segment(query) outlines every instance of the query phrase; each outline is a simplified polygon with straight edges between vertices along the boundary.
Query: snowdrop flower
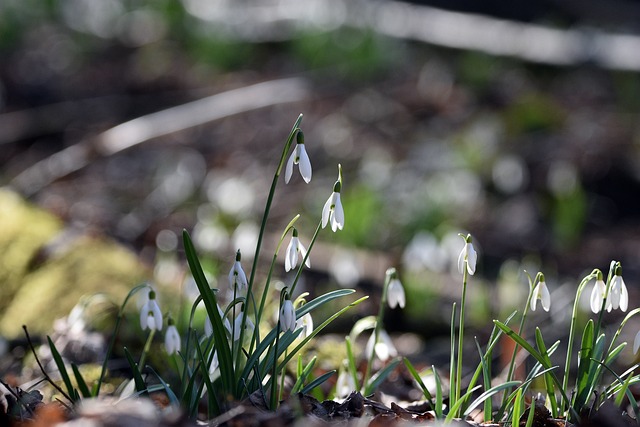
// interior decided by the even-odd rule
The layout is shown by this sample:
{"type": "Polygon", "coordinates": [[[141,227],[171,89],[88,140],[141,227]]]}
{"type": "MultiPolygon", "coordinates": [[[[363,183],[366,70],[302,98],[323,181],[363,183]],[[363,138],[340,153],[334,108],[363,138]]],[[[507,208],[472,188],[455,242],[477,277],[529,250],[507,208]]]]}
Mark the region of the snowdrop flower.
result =
{"type": "Polygon", "coordinates": [[[309,336],[313,331],[313,321],[311,316],[309,312],[307,312],[301,317],[297,320],[296,325],[296,329],[303,328],[303,330],[299,337],[303,339],[309,336]]]}
{"type": "Polygon", "coordinates": [[[404,309],[406,300],[404,291],[403,287],[401,283],[397,277],[396,269],[389,269],[387,273],[390,277],[390,280],[387,289],[387,298],[388,304],[390,308],[394,308],[399,306],[404,309]]]}
{"type": "Polygon", "coordinates": [[[458,258],[458,271],[462,274],[464,271],[464,266],[466,262],[466,267],[469,274],[472,275],[475,273],[476,267],[477,257],[477,253],[474,248],[472,242],[472,238],[469,233],[466,237],[462,236],[465,240],[465,244],[458,258]]]}
{"type": "Polygon", "coordinates": [[[230,271],[228,277],[231,290],[237,290],[241,292],[245,291],[248,286],[247,278],[245,273],[240,263],[241,259],[241,254],[239,248],[236,254],[235,261],[230,271]]]}
{"type": "Polygon", "coordinates": [[[181,347],[181,338],[175,325],[172,317],[168,317],[168,325],[167,329],[165,333],[165,349],[169,355],[173,354],[179,351],[181,347]]]}
{"type": "Polygon", "coordinates": [[[624,281],[621,275],[621,267],[618,265],[615,270],[614,276],[611,282],[610,299],[611,297],[611,305],[607,307],[607,310],[616,309],[620,308],[623,312],[627,310],[628,304],[628,294],[626,286],[624,281]]]}
{"type": "Polygon", "coordinates": [[[219,362],[217,354],[217,351],[214,350],[214,352],[211,364],[209,367],[209,371],[208,369],[210,379],[213,380],[215,377],[215,372],[218,368],[219,366],[219,362]]]}
{"type": "Polygon", "coordinates": [[[341,202],[340,197],[342,182],[341,171],[341,167],[339,164],[339,176],[334,185],[333,192],[324,205],[322,213],[322,228],[325,228],[330,220],[332,231],[336,232],[338,229],[342,230],[344,226],[344,211],[341,202]]]}
{"type": "Polygon", "coordinates": [[[340,397],[346,397],[353,391],[357,388],[354,381],[353,376],[349,373],[347,368],[345,368],[340,370],[340,374],[338,376],[336,384],[336,395],[340,397]]]}
{"type": "Polygon", "coordinates": [[[143,330],[149,329],[152,330],[162,330],[163,324],[163,318],[162,313],[156,300],[156,291],[150,290],[148,294],[148,299],[141,308],[140,313],[140,323],[143,330]]]}
{"type": "MultiPolygon", "coordinates": [[[[599,313],[600,310],[606,297],[606,285],[603,279],[602,272],[598,271],[597,275],[597,279],[595,283],[591,294],[590,303],[590,307],[593,313],[595,314],[599,313]]],[[[609,299],[607,308],[610,312],[611,301],[609,299]]]]}
{"type": "Polygon", "coordinates": [[[294,164],[298,164],[300,173],[306,183],[310,182],[312,175],[312,169],[310,161],[305,149],[303,132],[299,130],[296,136],[297,140],[296,146],[287,163],[285,171],[285,183],[289,182],[293,172],[293,168],[294,164]]]}
{"type": "MultiPolygon", "coordinates": [[[[206,336],[209,337],[213,334],[213,328],[211,320],[209,316],[207,314],[204,327],[206,336]]],[[[231,332],[231,325],[228,319],[225,315],[221,308],[217,306],[218,311],[222,320],[224,326],[227,330],[230,334],[231,332]]]]}
{"type": "Polygon", "coordinates": [[[548,312],[550,307],[550,294],[546,285],[544,275],[540,274],[539,282],[535,287],[533,291],[532,296],[530,303],[531,310],[534,311],[536,310],[537,300],[540,298],[543,309],[548,312]]]}
{"type": "MultiPolygon", "coordinates": [[[[296,267],[298,259],[298,252],[300,252],[300,256],[304,259],[307,253],[306,249],[300,242],[298,236],[298,232],[296,228],[293,228],[292,236],[289,244],[286,250],[285,257],[285,271],[287,272],[296,267]]],[[[305,265],[310,269],[310,259],[306,258],[305,265]]]]}
{"type": "MultiPolygon", "coordinates": [[[[391,357],[397,356],[397,351],[390,337],[386,331],[380,330],[378,341],[375,345],[375,353],[379,359],[383,362],[387,361],[391,357]]],[[[371,336],[366,345],[365,354],[370,355],[372,350],[373,345],[375,338],[375,330],[371,336]]]]}
{"type": "Polygon", "coordinates": [[[280,314],[279,319],[280,330],[284,332],[289,331],[295,331],[296,327],[296,315],[294,307],[292,301],[289,299],[285,299],[280,310],[280,314]]]}
{"type": "MultiPolygon", "coordinates": [[[[233,334],[233,340],[235,341],[239,340],[242,325],[243,311],[240,312],[234,321],[233,334]]],[[[244,338],[249,337],[254,329],[254,325],[250,318],[247,315],[245,323],[245,331],[244,338]]]]}

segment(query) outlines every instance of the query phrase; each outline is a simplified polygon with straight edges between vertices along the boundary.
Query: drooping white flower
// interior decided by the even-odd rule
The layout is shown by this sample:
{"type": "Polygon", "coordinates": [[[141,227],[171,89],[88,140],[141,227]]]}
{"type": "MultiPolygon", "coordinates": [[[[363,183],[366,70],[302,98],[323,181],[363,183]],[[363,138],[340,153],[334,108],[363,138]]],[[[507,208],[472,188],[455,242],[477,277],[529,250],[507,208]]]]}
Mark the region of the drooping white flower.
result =
{"type": "MultiPolygon", "coordinates": [[[[593,313],[595,314],[599,313],[602,307],[604,300],[606,296],[606,285],[602,278],[600,273],[598,278],[595,283],[591,294],[590,301],[590,307],[593,313]]],[[[607,309],[610,311],[609,307],[611,306],[611,301],[610,298],[607,305],[607,309]]]]}
{"type": "Polygon", "coordinates": [[[175,325],[173,320],[170,316],[168,320],[168,325],[167,329],[165,333],[165,349],[169,355],[176,353],[180,350],[181,346],[181,338],[175,325]]]}
{"type": "Polygon", "coordinates": [[[477,259],[477,253],[474,248],[472,243],[472,239],[470,235],[465,236],[465,244],[458,258],[458,271],[462,274],[464,271],[464,267],[466,263],[467,272],[471,275],[475,274],[477,259]]]}
{"type": "Polygon", "coordinates": [[[353,377],[349,372],[347,368],[343,368],[345,369],[341,369],[336,382],[336,396],[341,397],[347,397],[352,391],[356,390],[356,385],[353,377]]]}
{"type": "MultiPolygon", "coordinates": [[[[375,355],[383,362],[387,361],[390,357],[394,357],[398,354],[396,349],[390,337],[386,331],[381,330],[379,334],[378,340],[375,346],[375,355]]],[[[370,337],[368,341],[365,349],[366,355],[370,355],[372,350],[373,345],[375,338],[375,330],[370,337]]]]}
{"type": "Polygon", "coordinates": [[[289,331],[295,331],[296,327],[296,316],[295,309],[291,300],[289,299],[285,299],[280,310],[279,320],[280,330],[284,332],[289,331]]]}
{"type": "MultiPolygon", "coordinates": [[[[293,227],[292,237],[288,246],[286,250],[285,257],[285,271],[287,272],[296,267],[298,259],[298,252],[300,252],[300,256],[304,259],[307,253],[306,249],[299,240],[298,235],[297,229],[293,227]]],[[[310,259],[306,258],[305,265],[310,269],[310,259]]]]}
{"type": "Polygon", "coordinates": [[[235,261],[230,271],[228,277],[231,290],[236,290],[239,292],[243,292],[248,288],[248,283],[246,275],[241,265],[241,254],[239,249],[236,254],[235,261]]]}
{"type": "Polygon", "coordinates": [[[296,329],[303,328],[303,330],[299,337],[303,339],[309,336],[313,331],[313,320],[309,312],[307,312],[297,320],[296,325],[296,329]]]}
{"type": "Polygon", "coordinates": [[[628,307],[628,294],[626,286],[624,281],[621,275],[621,268],[617,267],[613,278],[611,284],[610,297],[611,301],[611,305],[606,309],[609,311],[620,308],[621,311],[626,311],[628,307]]]}
{"type": "Polygon", "coordinates": [[[162,313],[156,300],[156,291],[150,290],[148,295],[148,299],[141,308],[140,313],[140,323],[143,330],[147,329],[160,331],[163,327],[163,318],[162,313]]]}
{"type": "Polygon", "coordinates": [[[289,158],[285,170],[285,183],[289,182],[293,172],[293,168],[294,164],[299,165],[299,170],[302,177],[306,183],[310,182],[312,175],[312,167],[304,145],[304,135],[302,131],[298,131],[297,136],[297,142],[294,151],[289,158]]]}
{"type": "MultiPolygon", "coordinates": [[[[235,341],[239,340],[242,325],[243,311],[240,312],[234,321],[233,334],[233,340],[235,341]]],[[[244,337],[243,341],[250,336],[254,329],[254,325],[250,318],[247,315],[245,323],[245,330],[244,337]]]]}
{"type": "Polygon", "coordinates": [[[388,304],[390,308],[395,308],[396,306],[400,306],[400,308],[404,308],[406,302],[405,293],[402,285],[399,279],[396,277],[389,282],[387,292],[387,298],[388,304]]]}
{"type": "Polygon", "coordinates": [[[531,310],[534,311],[536,310],[537,300],[540,299],[543,309],[548,312],[550,308],[550,294],[547,287],[544,279],[544,275],[542,275],[538,283],[535,287],[533,291],[532,296],[530,303],[531,310]]]}
{"type": "MultiPolygon", "coordinates": [[[[218,305],[217,308],[223,323],[223,325],[227,330],[230,334],[231,332],[231,326],[230,322],[222,310],[218,305]]],[[[211,320],[209,316],[207,314],[204,327],[206,336],[209,337],[213,334],[213,328],[211,320]]]]}
{"type": "Polygon", "coordinates": [[[331,222],[332,231],[336,232],[338,229],[342,230],[344,226],[344,211],[342,206],[340,197],[341,187],[341,181],[336,181],[333,192],[324,205],[322,213],[322,228],[325,228],[328,223],[331,222]]]}

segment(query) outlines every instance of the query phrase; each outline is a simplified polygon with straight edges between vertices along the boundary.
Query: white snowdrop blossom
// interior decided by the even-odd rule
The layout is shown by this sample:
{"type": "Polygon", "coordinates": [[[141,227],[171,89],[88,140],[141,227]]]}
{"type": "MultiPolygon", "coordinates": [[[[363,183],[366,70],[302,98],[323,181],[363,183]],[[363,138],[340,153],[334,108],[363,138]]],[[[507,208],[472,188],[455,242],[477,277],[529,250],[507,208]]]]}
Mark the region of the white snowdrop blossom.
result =
{"type": "Polygon", "coordinates": [[[405,293],[402,285],[400,281],[396,276],[388,283],[387,294],[387,298],[388,304],[390,308],[394,308],[400,305],[400,308],[404,308],[406,302],[405,293]]]}
{"type": "Polygon", "coordinates": [[[475,274],[477,259],[477,253],[474,248],[472,243],[472,239],[470,235],[465,236],[465,244],[458,258],[458,271],[462,274],[464,271],[464,267],[466,263],[467,272],[471,275],[475,274]]]}
{"type": "Polygon", "coordinates": [[[160,331],[163,327],[163,318],[162,313],[156,300],[156,294],[152,289],[148,295],[150,296],[141,308],[140,313],[140,323],[143,330],[147,329],[160,331]]]}
{"type": "Polygon", "coordinates": [[[538,299],[540,299],[543,309],[548,312],[550,308],[550,303],[551,301],[549,292],[544,279],[544,275],[541,275],[540,279],[538,283],[535,287],[533,291],[532,296],[530,303],[531,310],[535,312],[536,308],[538,299]]]}
{"type": "Polygon", "coordinates": [[[310,313],[307,312],[297,320],[296,325],[296,329],[303,328],[303,330],[299,337],[303,339],[309,336],[313,331],[313,320],[310,313]]]}
{"type": "MultiPolygon", "coordinates": [[[[287,272],[291,270],[297,266],[298,256],[298,251],[303,259],[304,259],[307,253],[306,249],[299,240],[298,235],[297,229],[293,228],[292,236],[289,244],[286,250],[285,257],[285,271],[287,272]]],[[[305,265],[310,269],[310,260],[308,257],[305,262],[305,265]]]]}
{"type": "MultiPolygon", "coordinates": [[[[598,277],[595,283],[591,294],[590,301],[590,307],[593,313],[595,314],[599,313],[602,307],[604,300],[606,296],[606,285],[602,278],[602,273],[598,272],[598,277]]],[[[610,311],[611,302],[610,298],[607,305],[607,309],[610,311]]]]}
{"type": "MultiPolygon", "coordinates": [[[[386,331],[380,330],[378,341],[375,345],[375,354],[382,362],[386,362],[389,358],[397,356],[397,351],[390,337],[386,331]]],[[[368,341],[365,350],[367,355],[371,354],[372,349],[375,338],[375,331],[374,331],[368,341]]]]}
{"type": "Polygon", "coordinates": [[[342,230],[344,226],[344,211],[342,206],[340,197],[341,187],[341,181],[336,181],[333,192],[324,205],[322,213],[322,228],[325,228],[330,221],[331,225],[332,231],[336,232],[338,229],[342,230]]]}
{"type": "Polygon", "coordinates": [[[236,258],[234,263],[230,271],[228,277],[231,290],[236,290],[242,292],[246,290],[248,286],[248,283],[246,275],[241,265],[241,254],[239,249],[236,254],[236,258]]]}
{"type": "MultiPolygon", "coordinates": [[[[230,322],[222,310],[218,305],[217,307],[218,311],[222,320],[224,326],[227,330],[230,334],[231,332],[231,326],[230,322]]],[[[207,315],[205,322],[204,328],[206,336],[209,337],[213,334],[213,328],[211,320],[209,316],[207,315]]]]}
{"type": "Polygon", "coordinates": [[[284,332],[289,331],[295,331],[296,327],[296,315],[294,307],[292,301],[289,299],[285,299],[280,310],[279,320],[280,330],[284,332]]]}
{"type": "Polygon", "coordinates": [[[336,382],[336,395],[339,397],[346,397],[353,391],[357,388],[352,375],[348,371],[348,369],[341,369],[336,382]]]}
{"type": "Polygon", "coordinates": [[[621,269],[618,265],[616,268],[615,274],[612,280],[611,285],[610,295],[611,305],[607,307],[607,310],[616,309],[620,308],[621,311],[626,312],[628,305],[628,294],[626,286],[624,281],[621,275],[621,269]]]}
{"type": "MultiPolygon", "coordinates": [[[[240,334],[242,325],[243,311],[241,311],[238,315],[234,321],[233,332],[233,340],[237,342],[240,338],[240,334]]],[[[243,341],[250,336],[254,329],[254,325],[250,318],[247,315],[245,323],[245,332],[243,341]]]]}
{"type": "Polygon", "coordinates": [[[165,349],[169,355],[176,353],[180,350],[181,346],[181,338],[175,325],[173,320],[170,316],[168,320],[168,325],[167,329],[165,333],[165,349]]]}
{"type": "Polygon", "coordinates": [[[298,165],[300,173],[306,183],[310,182],[312,175],[312,167],[304,145],[304,135],[302,131],[298,131],[296,147],[288,160],[285,171],[285,184],[290,181],[293,171],[294,164],[298,165]]]}

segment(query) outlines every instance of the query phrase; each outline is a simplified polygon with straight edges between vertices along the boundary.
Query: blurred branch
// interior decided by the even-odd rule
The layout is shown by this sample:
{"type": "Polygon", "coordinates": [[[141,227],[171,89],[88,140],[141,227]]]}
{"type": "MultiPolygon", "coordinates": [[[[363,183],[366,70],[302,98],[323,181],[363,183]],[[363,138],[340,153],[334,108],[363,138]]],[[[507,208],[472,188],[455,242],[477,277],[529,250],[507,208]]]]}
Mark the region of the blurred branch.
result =
{"type": "Polygon", "coordinates": [[[114,154],[146,141],[240,113],[279,104],[302,101],[309,96],[306,81],[300,78],[287,78],[278,80],[269,81],[231,90],[134,119],[114,127],[88,140],[84,140],[50,156],[25,170],[11,181],[11,185],[23,194],[31,196],[50,183],[88,165],[93,159],[114,154]]]}
{"type": "Polygon", "coordinates": [[[547,26],[524,23],[475,14],[449,11],[433,7],[394,1],[348,0],[278,0],[251,2],[217,1],[215,7],[207,6],[207,0],[194,0],[188,5],[189,12],[201,19],[213,23],[229,37],[251,41],[282,40],[297,37],[301,31],[326,31],[345,26],[368,29],[388,36],[418,41],[451,48],[475,50],[494,55],[515,57],[523,60],[562,66],[590,62],[607,69],[640,71],[640,36],[631,34],[614,34],[591,28],[560,29],[547,26]],[[239,25],[234,17],[242,16],[243,24],[239,25]]]}

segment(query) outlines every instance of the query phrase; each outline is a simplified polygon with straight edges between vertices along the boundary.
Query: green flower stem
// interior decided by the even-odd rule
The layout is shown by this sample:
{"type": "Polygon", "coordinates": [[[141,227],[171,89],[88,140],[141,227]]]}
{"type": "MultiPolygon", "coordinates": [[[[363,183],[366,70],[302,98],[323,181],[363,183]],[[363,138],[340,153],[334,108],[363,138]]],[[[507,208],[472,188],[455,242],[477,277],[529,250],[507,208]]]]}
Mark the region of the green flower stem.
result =
{"type": "MultiPolygon", "coordinates": [[[[523,314],[521,318],[518,333],[522,335],[526,319],[530,305],[531,300],[533,296],[533,290],[539,278],[539,272],[536,277],[532,283],[531,278],[527,273],[529,284],[529,291],[527,299],[523,310],[523,314]]],[[[508,372],[506,382],[512,381],[515,370],[515,362],[517,354],[518,348],[518,344],[514,340],[514,348],[512,354],[508,372]]],[[[503,395],[501,406],[501,410],[506,406],[505,403],[509,396],[509,394],[505,392],[503,395]]],[[[497,415],[496,419],[501,419],[503,414],[500,411],[497,415]]]]}
{"type": "MultiPolygon", "coordinates": [[[[573,352],[573,343],[575,335],[578,311],[578,306],[581,295],[585,287],[589,281],[595,278],[597,274],[597,270],[594,270],[580,282],[577,290],[572,312],[572,316],[569,334],[565,365],[565,369],[562,387],[562,391],[568,392],[568,387],[572,350],[573,352]]],[[[568,402],[563,401],[562,404],[563,411],[566,416],[566,409],[565,404],[568,405],[568,402]]]]}
{"type": "MultiPolygon", "coordinates": [[[[286,160],[287,155],[301,123],[303,115],[301,113],[294,124],[283,149],[277,170],[274,175],[265,207],[264,211],[253,260],[250,276],[248,283],[247,295],[250,295],[252,291],[259,257],[267,221],[277,185],[281,172],[286,160]]],[[[239,342],[243,342],[245,326],[248,310],[247,308],[243,312],[239,342]]],[[[238,351],[236,358],[236,366],[239,366],[240,358],[242,352],[238,351]]]]}
{"type": "Polygon", "coordinates": [[[458,339],[457,362],[456,374],[455,395],[455,403],[460,399],[461,392],[462,372],[463,353],[464,335],[465,307],[468,276],[467,261],[465,260],[463,276],[463,287],[460,310],[459,323],[458,339]]]}
{"type": "Polygon", "coordinates": [[[106,352],[104,360],[102,365],[101,372],[92,394],[96,398],[99,394],[102,383],[106,374],[107,364],[111,356],[123,317],[124,317],[124,310],[127,303],[132,296],[140,290],[149,286],[146,284],[140,284],[132,289],[127,295],[119,309],[114,328],[106,352]]]}
{"type": "Polygon", "coordinates": [[[151,344],[155,335],[156,329],[152,327],[149,334],[145,344],[139,361],[138,366],[140,370],[144,369],[146,358],[151,346],[151,344]]]}
{"type": "Polygon", "coordinates": [[[298,269],[289,293],[290,295],[294,295],[294,292],[300,277],[303,269],[308,258],[314,245],[320,231],[322,227],[322,221],[320,221],[309,244],[306,255],[303,258],[298,269]]]}
{"type": "Polygon", "coordinates": [[[371,352],[368,357],[365,373],[362,383],[362,389],[366,396],[368,394],[367,385],[371,372],[373,362],[375,355],[375,347],[378,342],[383,322],[384,311],[387,300],[387,290],[392,276],[388,273],[386,276],[382,294],[379,306],[378,315],[377,314],[374,330],[374,340],[371,352]]]}

